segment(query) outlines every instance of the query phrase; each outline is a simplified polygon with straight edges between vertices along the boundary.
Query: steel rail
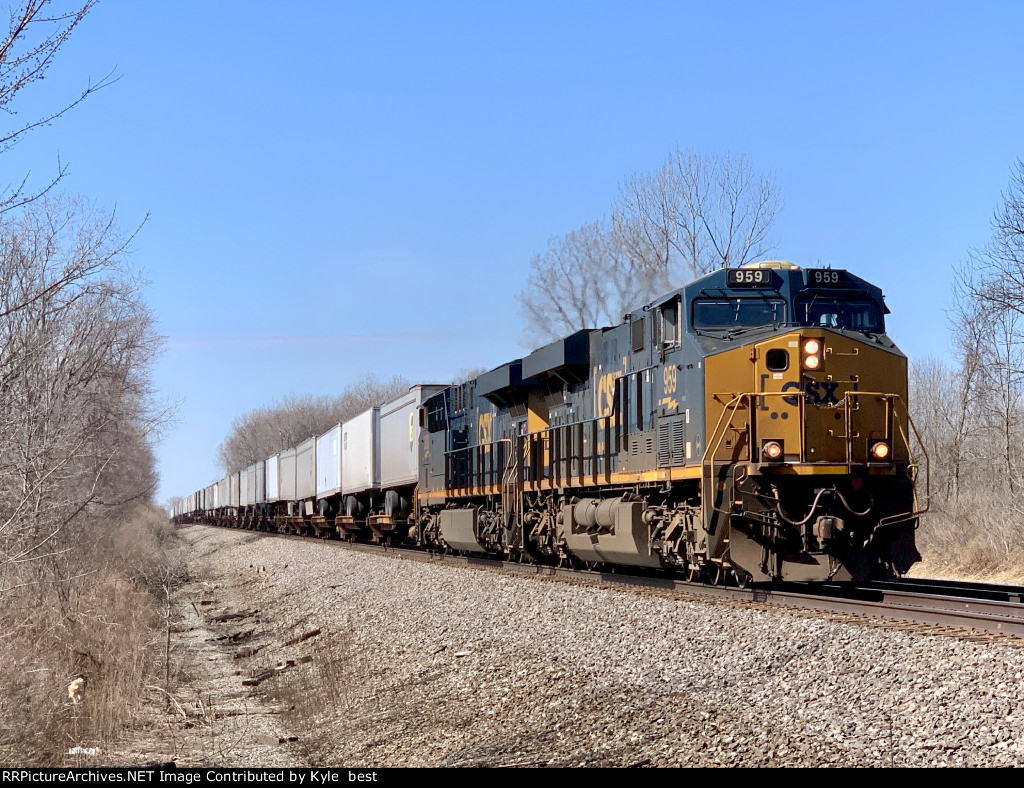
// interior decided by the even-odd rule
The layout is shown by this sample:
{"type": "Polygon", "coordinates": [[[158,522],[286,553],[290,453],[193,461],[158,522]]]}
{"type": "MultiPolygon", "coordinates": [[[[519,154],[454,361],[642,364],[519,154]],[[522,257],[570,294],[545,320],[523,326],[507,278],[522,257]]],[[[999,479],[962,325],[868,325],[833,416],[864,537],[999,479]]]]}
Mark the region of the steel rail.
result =
{"type": "Polygon", "coordinates": [[[942,594],[986,600],[1024,603],[1024,586],[1014,585],[921,578],[903,578],[895,581],[878,581],[862,585],[863,588],[895,592],[909,592],[942,594]]]}
{"type": "MultiPolygon", "coordinates": [[[[775,587],[757,584],[744,588],[694,583],[658,572],[636,573],[617,568],[613,570],[573,569],[543,564],[513,562],[482,556],[445,554],[412,548],[320,538],[314,542],[334,547],[406,560],[498,570],[520,575],[536,576],[617,587],[633,587],[695,597],[793,610],[806,610],[849,616],[865,623],[882,620],[895,621],[905,624],[959,630],[951,634],[968,635],[973,632],[1024,639],[1024,604],[1021,600],[1021,587],[924,579],[848,586],[836,584],[775,587]],[[1006,599],[990,599],[983,596],[1002,596],[1006,599]],[[966,591],[980,596],[962,596],[966,591]],[[931,591],[908,590],[917,587],[931,591]]],[[[300,540],[305,543],[313,541],[308,536],[227,528],[251,535],[300,540]]]]}

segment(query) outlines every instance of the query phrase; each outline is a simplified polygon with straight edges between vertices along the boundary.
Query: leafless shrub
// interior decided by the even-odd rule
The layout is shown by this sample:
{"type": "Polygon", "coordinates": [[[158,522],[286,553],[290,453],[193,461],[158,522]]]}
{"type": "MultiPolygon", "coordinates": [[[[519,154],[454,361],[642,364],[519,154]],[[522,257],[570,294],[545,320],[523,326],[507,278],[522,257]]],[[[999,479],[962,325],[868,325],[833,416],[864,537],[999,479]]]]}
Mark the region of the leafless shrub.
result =
{"type": "Polygon", "coordinates": [[[1024,522],[1018,517],[1010,516],[986,491],[966,492],[952,505],[941,505],[926,516],[918,533],[919,547],[929,567],[956,576],[993,580],[999,578],[1015,582],[1024,581],[1024,522]]]}
{"type": "Polygon", "coordinates": [[[149,373],[161,343],[140,293],[141,281],[128,259],[129,236],[120,231],[111,217],[77,200],[50,196],[34,201],[22,211],[0,214],[0,656],[6,668],[0,676],[0,760],[54,766],[66,762],[67,748],[110,741],[132,720],[144,675],[151,671],[155,627],[153,597],[147,578],[164,552],[158,546],[168,537],[163,515],[141,508],[156,484],[151,441],[164,415],[153,403],[149,373]],[[85,679],[78,703],[67,688],[79,675],[85,679]]]}

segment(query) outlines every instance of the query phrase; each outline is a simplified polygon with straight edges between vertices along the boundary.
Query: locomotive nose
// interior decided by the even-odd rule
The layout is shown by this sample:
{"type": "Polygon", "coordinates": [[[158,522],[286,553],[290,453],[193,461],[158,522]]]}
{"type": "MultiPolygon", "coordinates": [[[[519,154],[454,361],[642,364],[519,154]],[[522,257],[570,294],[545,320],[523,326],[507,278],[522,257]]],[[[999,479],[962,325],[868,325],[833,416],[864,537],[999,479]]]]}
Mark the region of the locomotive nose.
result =
{"type": "Polygon", "coordinates": [[[820,464],[880,466],[909,461],[909,449],[898,440],[896,411],[906,400],[906,385],[900,382],[893,391],[893,382],[904,379],[905,359],[866,345],[845,334],[822,330],[802,331],[770,338],[756,345],[750,357],[754,390],[759,394],[751,416],[759,455],[751,460],[764,464],[820,464]],[[781,456],[776,454],[776,446],[785,447],[781,456]]]}

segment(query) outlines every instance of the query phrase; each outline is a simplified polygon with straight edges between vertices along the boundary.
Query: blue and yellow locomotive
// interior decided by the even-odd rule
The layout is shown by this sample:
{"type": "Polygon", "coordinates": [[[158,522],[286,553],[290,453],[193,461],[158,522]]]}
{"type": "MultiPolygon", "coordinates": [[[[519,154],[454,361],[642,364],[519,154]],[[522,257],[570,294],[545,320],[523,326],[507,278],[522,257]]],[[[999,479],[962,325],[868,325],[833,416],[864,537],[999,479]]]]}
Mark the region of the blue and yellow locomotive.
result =
{"type": "Polygon", "coordinates": [[[919,510],[915,484],[918,474],[907,407],[907,360],[885,333],[886,309],[880,289],[841,269],[803,269],[785,261],[769,261],[714,272],[626,315],[620,326],[578,332],[426,400],[420,410],[420,462],[415,533],[418,541],[446,549],[573,564],[671,568],[710,582],[862,580],[903,574],[919,559],[914,540],[919,510]]]}

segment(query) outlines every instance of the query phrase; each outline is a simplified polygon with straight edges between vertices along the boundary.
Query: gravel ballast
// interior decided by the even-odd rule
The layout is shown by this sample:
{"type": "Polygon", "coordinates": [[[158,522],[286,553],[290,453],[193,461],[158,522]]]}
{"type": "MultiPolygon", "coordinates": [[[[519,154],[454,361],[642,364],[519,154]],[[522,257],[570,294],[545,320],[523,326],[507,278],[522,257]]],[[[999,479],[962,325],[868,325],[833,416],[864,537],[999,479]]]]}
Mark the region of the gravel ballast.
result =
{"type": "Polygon", "coordinates": [[[178,765],[457,766],[1015,766],[1024,765],[1022,650],[1006,641],[983,642],[895,628],[880,628],[755,605],[716,602],[503,574],[497,571],[371,555],[316,541],[287,540],[201,526],[182,527],[195,579],[179,601],[195,611],[195,622],[176,636],[215,645],[210,655],[189,646],[189,657],[206,665],[190,673],[193,684],[209,681],[208,703],[246,711],[231,713],[233,744],[202,752],[179,746],[178,765]],[[250,713],[259,726],[238,725],[250,713]]]}

